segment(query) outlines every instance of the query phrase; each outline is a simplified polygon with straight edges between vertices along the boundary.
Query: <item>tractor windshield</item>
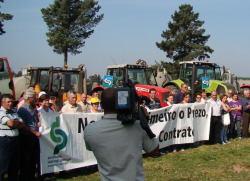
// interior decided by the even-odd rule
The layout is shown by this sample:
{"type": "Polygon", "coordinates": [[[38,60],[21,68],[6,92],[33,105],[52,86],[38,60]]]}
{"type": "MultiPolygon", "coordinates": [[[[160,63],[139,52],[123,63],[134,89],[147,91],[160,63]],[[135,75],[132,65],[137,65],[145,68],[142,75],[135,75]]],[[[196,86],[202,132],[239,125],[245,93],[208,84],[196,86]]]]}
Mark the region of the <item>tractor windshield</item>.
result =
{"type": "Polygon", "coordinates": [[[152,70],[148,69],[128,69],[128,78],[133,81],[132,82],[136,84],[147,85],[155,85],[156,83],[155,79],[153,75],[152,70]]]}
{"type": "Polygon", "coordinates": [[[201,65],[197,65],[196,81],[197,80],[201,80],[202,77],[206,77],[208,76],[211,78],[209,79],[217,80],[221,80],[221,76],[220,69],[219,67],[215,66],[212,64],[199,64],[201,65]]]}
{"type": "Polygon", "coordinates": [[[146,85],[147,83],[146,79],[145,70],[143,69],[128,69],[128,78],[134,83],[146,85]]]}
{"type": "Polygon", "coordinates": [[[79,76],[79,72],[53,72],[53,79],[52,90],[56,92],[59,91],[61,91],[66,92],[70,90],[74,90],[76,92],[80,91],[78,89],[79,76]]]}
{"type": "Polygon", "coordinates": [[[202,77],[206,77],[208,76],[211,78],[209,79],[217,80],[221,80],[221,72],[219,67],[213,64],[210,64],[201,63],[197,64],[182,64],[180,67],[180,79],[187,83],[190,87],[191,83],[193,70],[193,66],[195,66],[196,73],[195,76],[195,80],[193,81],[201,81],[202,77]]]}
{"type": "MultiPolygon", "coordinates": [[[[152,70],[148,69],[140,68],[128,68],[127,71],[128,79],[130,79],[133,83],[137,84],[146,85],[156,85],[156,83],[152,70]]],[[[123,81],[125,81],[126,73],[125,69],[121,68],[114,69],[112,68],[113,69],[108,69],[108,75],[112,75],[113,77],[113,83],[114,87],[119,87],[123,85],[123,81]]]]}

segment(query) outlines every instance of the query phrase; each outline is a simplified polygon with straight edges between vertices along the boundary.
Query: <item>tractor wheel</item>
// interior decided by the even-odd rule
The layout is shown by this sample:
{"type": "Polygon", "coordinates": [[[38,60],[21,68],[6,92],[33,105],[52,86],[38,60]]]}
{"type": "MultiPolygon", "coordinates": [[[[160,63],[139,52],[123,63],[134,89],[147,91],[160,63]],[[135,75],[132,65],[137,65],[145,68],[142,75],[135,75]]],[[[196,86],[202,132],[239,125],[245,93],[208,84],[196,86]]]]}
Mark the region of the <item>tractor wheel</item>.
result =
{"type": "Polygon", "coordinates": [[[164,88],[171,90],[172,93],[176,95],[180,90],[175,86],[173,85],[168,85],[165,87],[164,88]]]}

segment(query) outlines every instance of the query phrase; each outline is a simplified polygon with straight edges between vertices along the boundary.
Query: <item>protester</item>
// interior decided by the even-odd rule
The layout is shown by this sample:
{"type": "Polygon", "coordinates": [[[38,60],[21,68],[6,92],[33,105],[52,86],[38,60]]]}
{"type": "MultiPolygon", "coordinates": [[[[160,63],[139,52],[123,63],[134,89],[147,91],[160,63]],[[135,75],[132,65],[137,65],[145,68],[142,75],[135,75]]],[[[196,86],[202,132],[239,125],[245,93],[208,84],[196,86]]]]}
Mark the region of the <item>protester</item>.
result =
{"type": "Polygon", "coordinates": [[[33,134],[21,131],[20,132],[21,155],[21,160],[20,171],[19,180],[22,181],[31,181],[35,180],[36,165],[37,166],[39,167],[39,160],[40,154],[39,141],[38,136],[39,138],[40,134],[38,131],[38,128],[40,124],[39,121],[38,117],[38,113],[35,107],[36,93],[35,91],[31,89],[27,89],[24,94],[24,103],[19,109],[17,113],[21,117],[24,122],[31,130],[35,131],[35,135],[33,134]]]}
{"type": "Polygon", "coordinates": [[[250,119],[250,90],[244,90],[244,96],[242,100],[243,113],[242,116],[243,121],[242,126],[242,138],[248,138],[249,127],[250,119]]]}
{"type": "Polygon", "coordinates": [[[149,115],[148,111],[150,110],[147,106],[148,103],[149,105],[150,99],[148,97],[144,96],[140,96],[139,99],[139,104],[142,108],[145,114],[147,121],[149,120],[149,115]]]}
{"type": "MultiPolygon", "coordinates": [[[[185,104],[189,103],[190,98],[190,94],[186,92],[187,93],[183,93],[183,100],[179,103],[183,104],[185,104]]],[[[181,144],[177,146],[180,148],[180,151],[185,151],[185,148],[187,148],[191,146],[191,144],[181,144]]]]}
{"type": "Polygon", "coordinates": [[[233,90],[231,89],[229,89],[227,93],[227,99],[228,103],[232,101],[233,99],[232,95],[233,97],[233,90]]]}
{"type": "Polygon", "coordinates": [[[103,91],[101,102],[104,109],[104,118],[96,122],[90,124],[85,128],[84,133],[84,137],[86,144],[86,148],[94,153],[97,160],[98,165],[98,169],[102,180],[145,180],[142,158],[142,148],[145,152],[149,152],[153,155],[158,155],[158,147],[159,149],[157,138],[150,139],[146,133],[141,127],[138,121],[131,125],[122,125],[121,121],[117,120],[117,112],[115,108],[115,88],[108,88],[103,91]]]}
{"type": "Polygon", "coordinates": [[[201,102],[202,103],[207,103],[208,98],[207,97],[206,91],[207,90],[203,89],[201,91],[201,97],[202,95],[201,102]]]}
{"type": "MultiPolygon", "coordinates": [[[[185,83],[181,85],[181,91],[175,95],[174,100],[174,104],[177,104],[182,102],[183,100],[183,94],[186,93],[187,93],[188,89],[188,85],[185,83]]],[[[190,102],[191,102],[191,100],[187,101],[190,102]]]]}
{"type": "Polygon", "coordinates": [[[96,97],[92,98],[91,99],[91,105],[87,111],[85,112],[88,113],[96,113],[101,112],[101,110],[100,112],[98,108],[100,103],[100,102],[98,98],[96,97]]]}
{"type": "MultiPolygon", "coordinates": [[[[98,91],[95,89],[93,89],[91,93],[91,98],[97,97],[99,99],[99,104],[98,109],[101,113],[102,111],[101,103],[100,102],[101,102],[99,96],[100,96],[98,91]]],[[[91,104],[91,99],[88,101],[87,102],[90,106],[91,104]]]]}
{"type": "Polygon", "coordinates": [[[195,99],[196,99],[195,103],[202,103],[201,99],[202,97],[201,93],[196,93],[196,95],[195,99]]]}
{"type": "Polygon", "coordinates": [[[211,94],[212,97],[207,101],[210,102],[212,110],[211,120],[210,127],[210,132],[209,141],[211,144],[215,144],[219,142],[219,136],[221,124],[221,115],[222,107],[221,102],[218,98],[217,100],[217,93],[216,91],[212,91],[211,94]]]}
{"type": "Polygon", "coordinates": [[[188,93],[183,93],[183,100],[179,103],[186,104],[184,103],[189,103],[190,98],[190,94],[188,93]]]}
{"type": "Polygon", "coordinates": [[[88,110],[89,106],[89,104],[87,102],[87,94],[86,93],[82,93],[81,95],[81,99],[79,103],[78,103],[82,108],[83,112],[86,112],[88,110]]]}
{"type": "Polygon", "coordinates": [[[40,114],[40,112],[43,113],[49,113],[54,112],[53,109],[52,110],[49,106],[49,96],[46,94],[42,94],[41,96],[40,94],[39,101],[40,107],[37,109],[40,114]]]}
{"type": "Polygon", "coordinates": [[[236,93],[234,93],[232,98],[234,99],[229,103],[229,104],[231,112],[230,126],[229,131],[229,139],[232,139],[233,133],[235,130],[235,123],[237,127],[237,136],[240,140],[241,138],[241,131],[242,115],[242,104],[241,100],[238,100],[238,94],[236,93]]]}
{"type": "Polygon", "coordinates": [[[19,168],[20,152],[19,138],[18,137],[19,133],[18,128],[22,128],[23,124],[24,125],[22,120],[18,115],[12,108],[13,104],[13,96],[9,94],[2,94],[1,97],[0,101],[1,105],[0,112],[0,181],[4,179],[4,175],[6,171],[8,174],[8,179],[12,181],[14,181],[18,180],[18,172],[19,168]]]}
{"type": "Polygon", "coordinates": [[[152,88],[149,90],[150,101],[151,102],[147,105],[150,110],[161,108],[160,101],[157,97],[156,99],[156,89],[152,88]]]}
{"type": "Polygon", "coordinates": [[[71,112],[71,113],[82,112],[82,107],[76,102],[77,98],[76,92],[72,90],[71,90],[67,92],[68,103],[62,107],[62,113],[71,112]]]}
{"type": "MultiPolygon", "coordinates": [[[[228,114],[228,124],[223,123],[225,122],[221,123],[220,134],[220,143],[224,145],[224,144],[229,143],[230,143],[227,138],[227,133],[228,125],[230,122],[230,117],[228,114]]],[[[230,108],[228,104],[227,103],[227,96],[226,94],[222,94],[220,97],[222,108],[222,117],[223,115],[226,120],[226,116],[224,116],[230,112],[230,108]]]]}
{"type": "Polygon", "coordinates": [[[54,112],[59,112],[60,111],[60,107],[57,105],[59,96],[58,92],[53,92],[49,94],[49,106],[52,110],[53,109],[54,112]]]}
{"type": "Polygon", "coordinates": [[[170,93],[168,94],[166,100],[167,98],[167,106],[172,106],[174,101],[174,94],[170,93]]]}

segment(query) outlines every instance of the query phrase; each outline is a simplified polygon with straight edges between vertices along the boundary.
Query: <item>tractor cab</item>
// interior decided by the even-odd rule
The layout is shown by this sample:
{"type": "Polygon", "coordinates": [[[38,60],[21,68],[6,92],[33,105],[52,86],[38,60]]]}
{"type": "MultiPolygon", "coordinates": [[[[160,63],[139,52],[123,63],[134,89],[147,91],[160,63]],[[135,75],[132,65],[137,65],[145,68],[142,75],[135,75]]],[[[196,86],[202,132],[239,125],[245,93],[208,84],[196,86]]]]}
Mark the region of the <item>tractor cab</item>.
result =
{"type": "Polygon", "coordinates": [[[27,70],[31,77],[30,83],[31,84],[29,85],[34,87],[36,92],[44,91],[49,94],[53,92],[58,92],[59,94],[59,105],[62,106],[63,102],[67,100],[67,98],[66,93],[70,90],[74,90],[77,94],[78,92],[77,101],[81,100],[80,99],[80,95],[84,92],[87,93],[86,78],[86,70],[84,65],[79,65],[79,67],[77,68],[53,67],[32,67],[27,70]]]}
{"type": "Polygon", "coordinates": [[[134,84],[149,85],[155,86],[157,85],[152,69],[147,67],[146,62],[142,60],[139,60],[135,63],[137,64],[123,64],[117,65],[107,66],[107,75],[109,75],[113,76],[113,87],[119,87],[123,85],[123,82],[127,82],[129,78],[134,84]]]}
{"type": "Polygon", "coordinates": [[[191,62],[181,62],[180,65],[180,74],[179,78],[184,82],[188,84],[189,88],[191,89],[192,82],[197,85],[197,84],[201,86],[201,83],[202,77],[208,77],[213,80],[217,80],[221,81],[222,80],[221,76],[221,72],[220,67],[216,64],[214,63],[194,61],[189,61],[191,62]]]}

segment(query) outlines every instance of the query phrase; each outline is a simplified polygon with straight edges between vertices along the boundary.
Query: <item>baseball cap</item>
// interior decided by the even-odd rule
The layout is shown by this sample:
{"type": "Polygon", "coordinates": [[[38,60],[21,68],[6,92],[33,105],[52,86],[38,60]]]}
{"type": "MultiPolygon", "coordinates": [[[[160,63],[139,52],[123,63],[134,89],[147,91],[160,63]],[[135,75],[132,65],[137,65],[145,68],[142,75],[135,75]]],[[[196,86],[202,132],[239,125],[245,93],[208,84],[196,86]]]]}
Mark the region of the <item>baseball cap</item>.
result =
{"type": "Polygon", "coordinates": [[[96,97],[92,98],[91,97],[91,102],[92,104],[97,103],[99,103],[100,102],[98,98],[96,97]]]}

